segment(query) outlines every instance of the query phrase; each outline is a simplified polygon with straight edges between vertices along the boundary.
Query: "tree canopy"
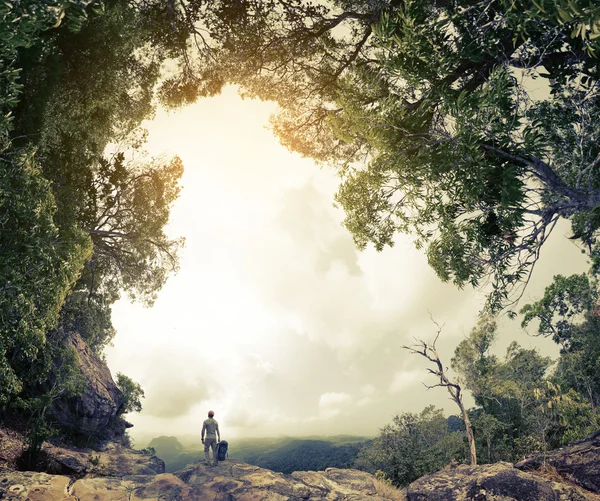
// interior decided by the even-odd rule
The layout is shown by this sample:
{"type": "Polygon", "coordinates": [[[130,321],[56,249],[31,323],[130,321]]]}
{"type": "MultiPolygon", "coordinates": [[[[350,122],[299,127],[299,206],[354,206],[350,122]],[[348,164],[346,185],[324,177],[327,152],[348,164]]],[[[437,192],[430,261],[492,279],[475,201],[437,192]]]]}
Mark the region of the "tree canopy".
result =
{"type": "MultiPolygon", "coordinates": [[[[90,1],[69,0],[33,1],[5,3],[0,6],[0,112],[0,369],[0,414],[10,405],[43,391],[41,383],[61,369],[61,344],[69,333],[78,332],[99,356],[115,334],[110,317],[112,305],[123,292],[149,306],[169,275],[178,269],[178,252],[183,240],[167,236],[164,231],[172,204],[179,194],[183,168],[180,158],[146,159],[139,151],[146,138],[139,124],[154,113],[154,90],[162,63],[178,41],[154,39],[152,6],[120,0],[90,1]]],[[[57,394],[72,386],[65,375],[57,394]]],[[[45,405],[39,421],[44,422],[45,405]]],[[[21,408],[34,408],[25,403],[21,408]]]]}
{"type": "Polygon", "coordinates": [[[419,413],[404,413],[394,417],[393,422],[383,427],[379,436],[375,438],[373,442],[361,450],[355,465],[372,473],[381,472],[397,486],[405,486],[423,475],[435,472],[445,466],[452,461],[463,461],[466,455],[466,447],[461,433],[457,431],[452,432],[448,431],[448,423],[441,410],[429,405],[419,413]]]}
{"type": "MultiPolygon", "coordinates": [[[[551,337],[562,349],[556,365],[536,351],[511,343],[504,358],[491,354],[497,324],[485,316],[456,350],[452,365],[462,379],[450,381],[437,354],[424,342],[419,352],[437,365],[431,370],[461,405],[462,417],[446,418],[434,407],[397,416],[362,454],[357,464],[403,485],[450,462],[466,460],[464,425],[474,457],[475,442],[485,446],[484,460],[512,460],[527,452],[579,438],[600,423],[600,357],[597,272],[600,268],[600,94],[600,8],[594,0],[332,0],[324,3],[305,0],[19,0],[0,5],[0,414],[12,404],[30,412],[28,447],[33,454],[52,431],[46,419],[51,400],[82,390],[75,355],[61,344],[70,333],[78,332],[98,355],[114,335],[110,308],[123,293],[150,306],[170,273],[177,270],[180,241],[164,231],[184,167],[179,158],[145,159],[139,151],[146,138],[140,122],[154,115],[156,91],[166,105],[177,106],[217,93],[228,83],[238,84],[243,95],[276,101],[281,107],[272,124],[284,146],[337,169],[341,182],[335,201],[346,211],[345,223],[359,248],[392,246],[398,232],[411,234],[440,278],[460,286],[490,284],[489,307],[495,312],[515,299],[511,292],[526,283],[545,243],[560,217],[571,220],[572,237],[591,258],[590,274],[555,278],[541,299],[523,308],[524,325],[538,321],[537,334],[551,337]],[[463,387],[472,391],[477,407],[467,410],[459,398],[463,387]],[[48,381],[52,389],[39,395],[48,381]]],[[[141,410],[141,386],[119,372],[116,381],[125,394],[127,412],[141,410]]],[[[336,451],[345,458],[355,448],[336,451]]]]}
{"type": "MultiPolygon", "coordinates": [[[[460,375],[462,383],[471,391],[477,405],[472,411],[476,436],[486,446],[488,459],[505,456],[516,458],[523,454],[550,447],[557,447],[593,431],[600,417],[595,410],[594,392],[596,387],[597,360],[592,362],[598,352],[595,341],[586,347],[592,357],[587,357],[587,363],[575,368],[572,363],[583,354],[578,347],[562,353],[554,367],[551,358],[543,356],[535,349],[525,349],[513,341],[509,346],[503,359],[492,354],[491,349],[496,336],[496,323],[488,318],[482,318],[466,339],[457,346],[451,367],[460,375]]],[[[589,343],[591,339],[583,333],[587,329],[582,329],[581,341],[589,343]]]]}
{"type": "Polygon", "coordinates": [[[561,353],[553,379],[565,389],[572,389],[587,399],[594,409],[600,402],[600,340],[598,334],[600,320],[597,303],[598,297],[598,284],[588,275],[582,274],[569,277],[557,275],[546,289],[543,297],[534,303],[524,306],[521,311],[524,315],[522,323],[523,327],[529,326],[532,322],[537,323],[537,335],[551,337],[561,348],[561,353]]]}
{"type": "Polygon", "coordinates": [[[39,380],[31,380],[30,366],[41,354],[45,341],[46,333],[55,326],[65,297],[77,279],[84,264],[91,254],[91,242],[81,230],[74,225],[60,230],[54,222],[56,206],[48,181],[43,178],[32,152],[0,153],[0,295],[0,401],[0,406],[6,403],[7,399],[21,392],[24,383],[37,384],[39,380]]]}
{"type": "Polygon", "coordinates": [[[359,247],[393,245],[396,232],[412,233],[418,246],[426,249],[429,263],[441,278],[461,286],[491,284],[489,306],[497,310],[515,298],[509,294],[527,281],[542,248],[559,218],[571,219],[574,238],[595,255],[598,220],[599,108],[600,7],[588,0],[549,2],[494,0],[379,0],[368,2],[340,0],[324,3],[302,1],[258,0],[206,2],[195,0],[182,7],[197,54],[181,56],[181,71],[165,82],[161,92],[166,103],[181,104],[218,91],[227,82],[239,84],[244,95],[277,101],[282,109],[272,122],[283,144],[294,150],[337,167],[342,181],[336,199],[346,212],[345,224],[359,247]],[[530,90],[533,81],[546,90],[536,94],[530,90]]]}
{"type": "Polygon", "coordinates": [[[124,397],[124,413],[139,412],[142,410],[142,406],[141,399],[145,397],[144,392],[140,385],[127,376],[119,372],[117,375],[117,379],[116,384],[123,393],[124,397]]]}
{"type": "Polygon", "coordinates": [[[180,189],[178,181],[183,172],[182,161],[177,157],[166,160],[155,159],[149,162],[130,162],[126,165],[124,153],[117,153],[110,159],[102,158],[93,166],[78,219],[84,231],[90,235],[94,246],[94,255],[88,266],[90,295],[96,287],[117,298],[120,290],[126,290],[132,298],[139,298],[150,305],[165,281],[168,273],[178,269],[178,251],[184,239],[168,239],[163,230],[168,221],[172,203],[178,197],[180,189]]]}

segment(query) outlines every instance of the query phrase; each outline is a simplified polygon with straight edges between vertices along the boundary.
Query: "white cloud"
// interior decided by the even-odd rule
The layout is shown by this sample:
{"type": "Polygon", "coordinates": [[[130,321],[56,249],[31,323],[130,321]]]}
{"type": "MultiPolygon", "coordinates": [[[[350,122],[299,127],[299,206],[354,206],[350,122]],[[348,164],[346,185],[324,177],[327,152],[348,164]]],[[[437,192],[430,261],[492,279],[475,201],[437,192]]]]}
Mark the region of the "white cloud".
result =
{"type": "Polygon", "coordinates": [[[255,366],[259,371],[261,373],[268,375],[272,374],[274,370],[274,364],[257,354],[250,354],[250,358],[254,360],[255,366]]]}
{"type": "Polygon", "coordinates": [[[145,387],[146,398],[142,400],[143,408],[146,414],[153,416],[170,418],[187,415],[194,405],[198,404],[208,396],[208,390],[205,384],[201,381],[192,383],[174,378],[170,380],[165,380],[145,387]]]}
{"type": "Polygon", "coordinates": [[[376,389],[374,385],[370,384],[365,384],[360,387],[361,392],[367,395],[373,395],[376,391],[376,389]]]}
{"type": "Polygon", "coordinates": [[[337,393],[333,392],[331,393],[326,393],[321,395],[319,399],[319,407],[323,408],[336,407],[340,406],[341,404],[345,404],[349,402],[352,398],[347,393],[341,392],[337,393]]]}
{"type": "Polygon", "coordinates": [[[392,382],[389,387],[389,393],[398,393],[407,389],[416,387],[414,386],[421,383],[420,382],[423,378],[425,374],[423,371],[414,371],[400,370],[394,374],[392,382]]]}
{"type": "MultiPolygon", "coordinates": [[[[118,333],[106,356],[113,375],[120,370],[141,384],[146,392],[145,411],[128,417],[135,425],[131,435],[152,434],[197,433],[209,407],[215,410],[223,432],[230,436],[300,435],[350,433],[373,435],[399,412],[419,412],[425,405],[434,404],[456,413],[444,390],[425,392],[421,381],[428,381],[424,360],[412,356],[401,347],[416,338],[428,340],[437,332],[428,312],[444,327],[438,343],[439,356],[448,364],[458,340],[474,325],[483,294],[441,283],[429,267],[424,252],[415,250],[409,237],[398,237],[395,246],[378,253],[372,246],[358,253],[347,230],[340,225],[344,214],[331,206],[338,179],[333,171],[286,152],[264,126],[274,105],[239,99],[228,89],[224,94],[170,114],[159,110],[156,121],[148,125],[151,155],[167,149],[181,156],[185,164],[184,188],[174,208],[169,232],[187,237],[179,274],[169,279],[152,310],[121,301],[115,305],[113,318],[118,333]]],[[[577,250],[562,242],[559,253],[550,248],[538,268],[545,276],[565,272],[555,264],[573,265],[577,250]]],[[[526,342],[515,323],[508,327],[499,344],[515,339],[526,342]]]]}

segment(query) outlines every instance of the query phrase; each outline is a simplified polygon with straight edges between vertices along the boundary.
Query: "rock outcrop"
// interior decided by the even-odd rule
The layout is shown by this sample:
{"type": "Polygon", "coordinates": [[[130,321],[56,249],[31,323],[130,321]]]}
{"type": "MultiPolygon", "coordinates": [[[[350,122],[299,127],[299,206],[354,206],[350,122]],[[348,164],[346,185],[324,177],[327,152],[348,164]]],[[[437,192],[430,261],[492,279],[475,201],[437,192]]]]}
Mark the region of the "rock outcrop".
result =
{"type": "Polygon", "coordinates": [[[0,498],[16,501],[103,501],[107,500],[122,501],[167,500],[188,501],[267,501],[312,499],[316,500],[377,501],[401,499],[398,491],[392,490],[393,494],[378,491],[378,484],[372,475],[356,470],[328,469],[322,472],[298,472],[288,475],[274,472],[228,459],[214,468],[199,462],[191,465],[175,474],[129,475],[120,477],[84,478],[73,482],[69,477],[30,472],[12,472],[0,473],[0,498]]]}
{"type": "Polygon", "coordinates": [[[102,441],[118,441],[122,439],[126,428],[132,426],[120,417],[124,410],[124,396],[113,380],[109,368],[88,346],[79,334],[73,333],[64,342],[76,351],[79,361],[80,369],[87,383],[87,389],[81,396],[59,399],[54,402],[52,408],[52,414],[61,426],[75,430],[79,433],[92,436],[96,439],[102,441]]]}
{"type": "Polygon", "coordinates": [[[42,452],[46,455],[47,472],[72,476],[79,478],[86,476],[105,476],[152,475],[165,472],[165,462],[156,456],[150,455],[113,443],[109,444],[100,450],[67,448],[45,443],[42,452]]]}
{"type": "MultiPolygon", "coordinates": [[[[43,473],[0,470],[0,499],[18,501],[103,501],[107,500],[134,501],[157,500],[188,501],[279,501],[320,500],[369,501],[382,500],[407,501],[600,501],[599,476],[599,431],[587,439],[547,454],[547,464],[542,464],[538,458],[532,457],[518,464],[519,468],[507,463],[476,466],[458,465],[418,479],[403,492],[375,479],[372,475],[357,470],[331,468],[320,472],[308,471],[281,474],[233,460],[227,460],[214,467],[197,461],[174,473],[164,473],[164,463],[159,459],[116,445],[107,446],[102,452],[68,451],[59,462],[73,473],[68,476],[43,473]]],[[[61,455],[54,450],[53,457],[61,455]]]]}
{"type": "Polygon", "coordinates": [[[493,501],[600,501],[600,430],[591,436],[560,449],[532,456],[514,465],[507,463],[500,463],[473,467],[465,465],[445,469],[440,472],[420,478],[408,487],[407,501],[456,501],[460,500],[493,501]]]}
{"type": "Polygon", "coordinates": [[[583,440],[578,441],[560,449],[554,450],[543,455],[539,454],[528,458],[516,464],[515,467],[525,471],[539,470],[544,462],[557,470],[558,474],[587,490],[600,494],[600,429],[597,432],[583,440]]]}
{"type": "Polygon", "coordinates": [[[476,466],[461,465],[454,468],[448,468],[434,474],[422,477],[410,485],[407,490],[407,501],[464,501],[468,500],[479,501],[588,501],[600,499],[595,495],[577,486],[555,481],[542,476],[518,470],[508,463],[496,463],[496,464],[476,466]]]}

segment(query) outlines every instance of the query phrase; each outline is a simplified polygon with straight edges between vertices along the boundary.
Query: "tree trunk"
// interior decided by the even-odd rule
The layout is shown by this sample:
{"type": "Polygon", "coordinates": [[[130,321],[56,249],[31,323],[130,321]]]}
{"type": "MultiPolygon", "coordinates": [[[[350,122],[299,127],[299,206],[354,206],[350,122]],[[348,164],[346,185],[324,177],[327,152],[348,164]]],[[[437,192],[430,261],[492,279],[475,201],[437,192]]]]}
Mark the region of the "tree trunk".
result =
{"type": "Polygon", "coordinates": [[[476,447],[474,435],[470,421],[466,409],[463,404],[460,394],[459,397],[456,401],[460,408],[465,425],[469,446],[470,460],[470,464],[473,466],[477,465],[477,460],[476,447]]]}
{"type": "Polygon", "coordinates": [[[460,385],[449,380],[445,371],[445,369],[437,352],[435,345],[441,331],[441,327],[436,323],[439,329],[436,337],[432,344],[430,345],[423,341],[419,341],[418,347],[403,346],[413,353],[419,354],[435,364],[436,369],[427,369],[430,373],[436,375],[439,379],[439,383],[433,386],[425,386],[429,388],[436,386],[445,387],[450,394],[453,401],[459,406],[465,425],[469,446],[470,460],[470,464],[474,466],[477,465],[476,447],[473,430],[465,407],[462,400],[462,390],[460,385]]]}

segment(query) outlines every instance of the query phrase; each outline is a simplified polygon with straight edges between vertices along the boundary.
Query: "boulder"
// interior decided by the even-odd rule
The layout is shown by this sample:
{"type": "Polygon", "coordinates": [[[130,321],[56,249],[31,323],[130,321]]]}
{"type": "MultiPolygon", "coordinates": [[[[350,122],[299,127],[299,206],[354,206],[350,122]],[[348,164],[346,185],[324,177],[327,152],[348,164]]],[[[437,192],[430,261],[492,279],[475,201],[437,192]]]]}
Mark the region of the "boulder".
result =
{"type": "Polygon", "coordinates": [[[87,384],[85,392],[80,396],[57,399],[52,405],[52,414],[61,426],[71,429],[100,441],[118,441],[122,439],[125,431],[131,425],[119,417],[124,412],[124,396],[113,380],[109,368],[88,346],[78,333],[72,333],[65,340],[66,345],[73,348],[77,354],[80,368],[87,384]]]}
{"type": "Polygon", "coordinates": [[[600,429],[597,432],[586,438],[559,449],[548,452],[544,455],[540,454],[534,455],[523,460],[516,464],[515,467],[525,471],[540,470],[545,462],[556,470],[559,475],[592,492],[600,494],[600,429]]]}
{"type": "Polygon", "coordinates": [[[90,453],[96,468],[91,472],[97,475],[110,476],[149,475],[161,474],[165,472],[165,464],[162,459],[154,455],[143,454],[143,453],[115,443],[110,443],[100,451],[90,453]]]}
{"type": "Polygon", "coordinates": [[[478,501],[589,501],[598,499],[596,495],[586,491],[577,486],[557,482],[547,478],[518,470],[508,463],[496,463],[496,464],[476,466],[461,465],[453,468],[447,468],[434,474],[425,476],[410,484],[407,490],[407,501],[463,501],[467,500],[478,501]]]}
{"type": "Polygon", "coordinates": [[[84,449],[71,447],[65,448],[45,442],[42,451],[46,457],[46,472],[51,473],[69,475],[79,478],[87,475],[104,476],[153,475],[165,472],[165,462],[156,456],[150,455],[125,447],[120,444],[111,443],[100,450],[84,449]]]}
{"type": "Polygon", "coordinates": [[[316,500],[377,501],[402,499],[400,491],[387,489],[381,493],[378,489],[382,486],[370,474],[356,470],[331,468],[320,472],[296,472],[290,475],[281,474],[232,460],[227,460],[214,467],[198,462],[190,465],[176,474],[128,475],[117,477],[87,477],[73,481],[64,476],[27,472],[0,472],[0,499],[9,499],[15,501],[36,500],[65,501],[102,501],[107,500],[140,501],[163,499],[183,501],[267,501],[312,499],[316,500]]]}

